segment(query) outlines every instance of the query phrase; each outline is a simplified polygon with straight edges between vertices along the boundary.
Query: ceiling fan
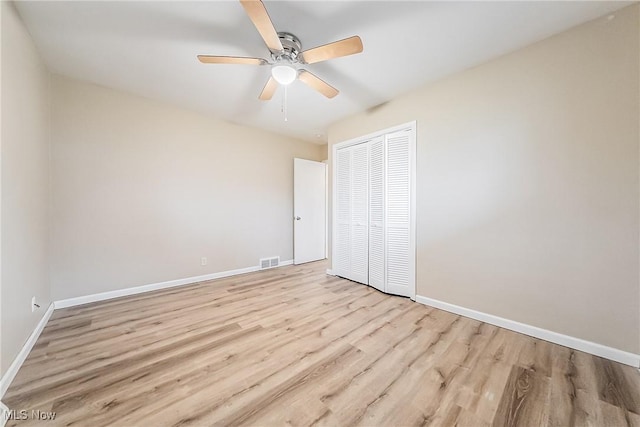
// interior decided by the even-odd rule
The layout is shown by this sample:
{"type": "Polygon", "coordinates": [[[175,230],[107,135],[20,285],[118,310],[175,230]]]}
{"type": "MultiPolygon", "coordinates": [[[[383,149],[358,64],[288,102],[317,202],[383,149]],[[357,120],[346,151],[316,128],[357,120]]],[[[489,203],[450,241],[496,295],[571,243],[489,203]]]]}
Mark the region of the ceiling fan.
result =
{"type": "Polygon", "coordinates": [[[363,52],[363,46],[360,37],[355,36],[307,50],[302,51],[299,39],[291,33],[276,31],[264,5],[261,0],[239,0],[270,51],[270,60],[250,57],[197,55],[200,62],[210,64],[230,64],[271,65],[271,76],[265,85],[259,97],[260,100],[270,100],[279,85],[287,86],[297,79],[329,98],[335,97],[339,91],[312,73],[299,67],[304,64],[310,64],[363,52]]]}

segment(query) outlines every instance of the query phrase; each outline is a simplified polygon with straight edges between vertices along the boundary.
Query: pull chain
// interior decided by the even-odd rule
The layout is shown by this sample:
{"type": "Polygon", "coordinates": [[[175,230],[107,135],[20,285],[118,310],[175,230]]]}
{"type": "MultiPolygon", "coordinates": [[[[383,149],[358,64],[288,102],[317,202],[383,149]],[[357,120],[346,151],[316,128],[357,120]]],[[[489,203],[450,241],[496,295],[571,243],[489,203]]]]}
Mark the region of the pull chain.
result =
{"type": "Polygon", "coordinates": [[[282,99],[281,108],[281,113],[283,113],[285,123],[287,120],[288,122],[287,113],[287,89],[288,85],[284,85],[284,94],[282,99]]]}
{"type": "Polygon", "coordinates": [[[284,120],[285,122],[288,121],[287,114],[287,89],[288,85],[285,85],[284,88],[284,107],[283,105],[284,120]]]}

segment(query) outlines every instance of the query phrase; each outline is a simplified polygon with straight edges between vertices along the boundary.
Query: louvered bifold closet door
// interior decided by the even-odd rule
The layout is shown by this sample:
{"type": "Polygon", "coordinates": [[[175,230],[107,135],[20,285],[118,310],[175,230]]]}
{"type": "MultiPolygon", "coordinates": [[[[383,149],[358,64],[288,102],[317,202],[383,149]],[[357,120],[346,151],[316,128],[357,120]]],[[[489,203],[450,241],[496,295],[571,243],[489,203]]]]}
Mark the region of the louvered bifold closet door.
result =
{"type": "Polygon", "coordinates": [[[351,161],[351,156],[352,150],[349,148],[345,148],[336,151],[336,214],[335,218],[336,236],[334,259],[333,261],[335,274],[344,277],[349,277],[351,269],[351,161]]]}
{"type": "Polygon", "coordinates": [[[351,269],[349,279],[368,285],[369,264],[368,245],[368,230],[369,202],[368,193],[369,189],[368,162],[368,156],[369,144],[359,144],[352,147],[351,180],[351,251],[350,255],[351,259],[351,269]]]}
{"type": "Polygon", "coordinates": [[[385,162],[385,138],[381,136],[371,141],[369,149],[369,285],[381,291],[386,292],[385,281],[386,266],[385,259],[385,185],[386,175],[385,171],[386,167],[385,162]]]}
{"type": "Polygon", "coordinates": [[[411,131],[401,131],[386,135],[386,219],[386,292],[397,295],[412,296],[414,287],[414,263],[410,258],[412,240],[410,236],[411,220],[411,177],[410,173],[411,157],[411,131]]]}

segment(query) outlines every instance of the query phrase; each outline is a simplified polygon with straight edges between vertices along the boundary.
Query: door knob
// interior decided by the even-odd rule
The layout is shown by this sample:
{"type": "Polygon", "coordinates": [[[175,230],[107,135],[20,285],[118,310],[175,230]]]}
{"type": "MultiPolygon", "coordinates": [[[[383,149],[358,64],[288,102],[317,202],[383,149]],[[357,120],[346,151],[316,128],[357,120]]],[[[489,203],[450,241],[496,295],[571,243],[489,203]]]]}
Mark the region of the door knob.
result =
{"type": "Polygon", "coordinates": [[[297,216],[296,215],[295,220],[301,220],[301,217],[297,216]]]}

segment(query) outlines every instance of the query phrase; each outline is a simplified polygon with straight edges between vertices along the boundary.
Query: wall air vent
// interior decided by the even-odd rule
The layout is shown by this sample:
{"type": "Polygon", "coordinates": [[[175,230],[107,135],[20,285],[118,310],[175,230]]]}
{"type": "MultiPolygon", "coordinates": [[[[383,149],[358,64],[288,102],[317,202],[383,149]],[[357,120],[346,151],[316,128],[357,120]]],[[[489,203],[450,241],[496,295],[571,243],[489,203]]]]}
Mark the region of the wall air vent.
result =
{"type": "Polygon", "coordinates": [[[280,260],[278,255],[277,257],[273,257],[260,259],[260,269],[267,269],[277,267],[279,266],[279,262],[280,260]]]}

